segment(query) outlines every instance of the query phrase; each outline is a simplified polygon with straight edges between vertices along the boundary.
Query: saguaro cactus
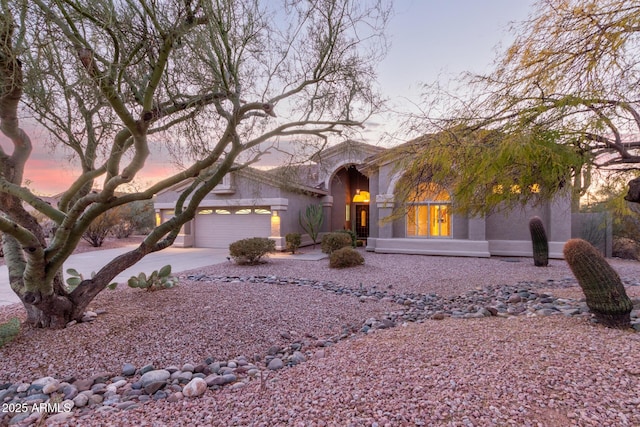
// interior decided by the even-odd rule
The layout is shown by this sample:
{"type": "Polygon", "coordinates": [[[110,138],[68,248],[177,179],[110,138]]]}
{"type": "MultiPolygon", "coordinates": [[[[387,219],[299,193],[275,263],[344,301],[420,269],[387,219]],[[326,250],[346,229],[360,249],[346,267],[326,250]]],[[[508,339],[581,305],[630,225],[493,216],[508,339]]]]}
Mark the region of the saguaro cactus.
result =
{"type": "Polygon", "coordinates": [[[564,257],[570,267],[585,295],[587,305],[598,321],[605,326],[613,328],[630,328],[630,313],[633,307],[632,302],[627,295],[623,284],[618,274],[607,262],[598,250],[585,240],[579,239],[571,239],[564,245],[564,257]]]}
{"type": "Polygon", "coordinates": [[[529,226],[533,249],[533,258],[535,266],[541,266],[545,267],[548,266],[549,250],[548,240],[546,234],[543,222],[539,217],[535,216],[530,219],[529,226]]]}

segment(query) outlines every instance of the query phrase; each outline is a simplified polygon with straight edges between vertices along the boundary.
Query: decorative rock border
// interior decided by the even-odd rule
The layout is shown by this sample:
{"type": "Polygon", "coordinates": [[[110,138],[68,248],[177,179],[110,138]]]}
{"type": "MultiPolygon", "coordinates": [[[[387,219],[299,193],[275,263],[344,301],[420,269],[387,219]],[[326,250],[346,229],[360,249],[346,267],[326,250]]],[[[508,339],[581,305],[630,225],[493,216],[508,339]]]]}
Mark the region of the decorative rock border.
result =
{"type": "MultiPolygon", "coordinates": [[[[222,276],[190,275],[188,279],[194,281],[221,282],[231,283],[240,282],[284,286],[303,286],[357,298],[363,303],[382,300],[397,303],[400,309],[386,313],[382,319],[368,318],[359,326],[345,327],[339,334],[321,339],[309,335],[284,347],[271,346],[263,356],[255,356],[253,360],[244,356],[225,361],[218,361],[208,358],[199,364],[186,363],[182,367],[172,366],[159,368],[149,365],[138,368],[126,362],[118,375],[99,374],[87,379],[68,378],[61,380],[50,377],[40,378],[30,383],[0,384],[1,423],[27,425],[37,423],[43,418],[64,422],[71,417],[82,417],[94,411],[114,411],[134,409],[148,401],[164,399],[174,401],[201,396],[209,389],[215,390],[225,387],[238,390],[253,380],[265,381],[266,372],[294,366],[311,358],[321,358],[326,356],[325,348],[359,333],[372,333],[379,329],[391,328],[400,323],[453,318],[466,318],[557,315],[591,317],[584,300],[563,299],[535,291],[541,288],[560,288],[577,285],[573,278],[540,282],[521,282],[514,285],[494,286],[473,290],[457,297],[442,297],[435,294],[392,294],[389,289],[343,287],[333,282],[271,276],[222,276]]],[[[631,313],[633,328],[640,330],[640,309],[631,313]]],[[[626,280],[624,286],[640,286],[638,282],[626,280]]],[[[89,313],[87,321],[93,320],[99,313],[89,313]]],[[[287,332],[282,332],[282,339],[291,340],[287,332]]]]}

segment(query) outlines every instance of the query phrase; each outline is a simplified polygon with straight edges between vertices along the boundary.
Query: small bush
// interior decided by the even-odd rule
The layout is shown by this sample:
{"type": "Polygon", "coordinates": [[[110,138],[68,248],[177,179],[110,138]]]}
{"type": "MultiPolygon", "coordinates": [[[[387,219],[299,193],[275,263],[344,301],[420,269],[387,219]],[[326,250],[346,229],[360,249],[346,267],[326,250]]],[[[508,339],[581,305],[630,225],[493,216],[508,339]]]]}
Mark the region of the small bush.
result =
{"type": "Polygon", "coordinates": [[[275,241],[267,238],[257,237],[244,239],[232,243],[229,247],[230,256],[231,256],[237,264],[256,264],[260,262],[262,257],[270,253],[275,252],[275,241]]]}
{"type": "Polygon", "coordinates": [[[93,220],[93,221],[82,235],[82,239],[88,242],[92,247],[101,247],[104,241],[112,229],[119,221],[119,219],[115,211],[108,211],[103,213],[93,220]]]}
{"type": "Polygon", "coordinates": [[[640,260],[640,245],[635,240],[627,238],[621,237],[617,237],[613,239],[612,255],[619,258],[623,259],[640,260]]]}
{"type": "Polygon", "coordinates": [[[352,248],[347,246],[340,249],[334,251],[330,256],[330,268],[343,268],[352,267],[364,264],[364,259],[361,254],[352,248]]]}
{"type": "Polygon", "coordinates": [[[287,250],[293,254],[295,254],[296,250],[300,247],[301,243],[301,237],[300,233],[289,233],[285,235],[286,246],[287,250]]]}
{"type": "Polygon", "coordinates": [[[132,224],[128,220],[124,220],[124,221],[117,224],[112,227],[110,231],[112,235],[118,239],[122,239],[130,237],[134,230],[132,224]]]}
{"type": "Polygon", "coordinates": [[[0,324],[0,348],[6,344],[10,342],[19,334],[20,330],[20,320],[16,317],[12,317],[8,322],[0,324]]]}
{"type": "Polygon", "coordinates": [[[353,248],[357,247],[357,242],[358,242],[356,233],[352,230],[342,229],[344,230],[338,230],[335,232],[339,233],[343,233],[349,235],[351,239],[351,245],[353,248]]]}
{"type": "Polygon", "coordinates": [[[332,232],[324,235],[322,239],[321,245],[321,249],[323,253],[331,254],[335,251],[342,248],[352,246],[352,240],[349,234],[340,232],[332,232]]]}

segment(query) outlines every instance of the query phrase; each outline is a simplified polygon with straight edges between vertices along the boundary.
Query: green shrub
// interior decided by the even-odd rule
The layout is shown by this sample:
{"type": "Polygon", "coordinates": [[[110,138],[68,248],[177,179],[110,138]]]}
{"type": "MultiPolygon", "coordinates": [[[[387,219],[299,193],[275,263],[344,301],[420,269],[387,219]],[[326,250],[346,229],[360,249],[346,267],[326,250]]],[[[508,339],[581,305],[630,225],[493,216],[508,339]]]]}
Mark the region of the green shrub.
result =
{"type": "Polygon", "coordinates": [[[171,275],[171,265],[166,265],[159,270],[153,271],[148,277],[142,272],[137,276],[132,276],[127,283],[129,287],[136,288],[145,289],[148,291],[152,291],[172,288],[178,283],[178,279],[171,275]]]}
{"type": "Polygon", "coordinates": [[[18,318],[12,317],[8,322],[0,324],[0,348],[6,344],[10,342],[19,334],[20,328],[20,322],[18,318]]]}
{"type": "Polygon", "coordinates": [[[344,268],[356,266],[364,264],[364,259],[361,254],[349,246],[338,249],[331,253],[330,258],[330,268],[344,268]]]}
{"type": "Polygon", "coordinates": [[[352,244],[352,239],[348,234],[340,232],[333,232],[324,235],[322,239],[321,245],[321,249],[323,253],[330,254],[339,249],[346,247],[350,247],[352,244]]]}
{"type": "Polygon", "coordinates": [[[237,264],[256,264],[260,262],[262,257],[270,253],[275,252],[275,241],[267,238],[257,237],[244,239],[232,243],[229,247],[230,256],[231,256],[237,264]]]}
{"type": "Polygon", "coordinates": [[[351,245],[353,248],[357,247],[357,242],[358,242],[356,233],[352,230],[342,229],[344,230],[336,230],[336,232],[341,233],[343,233],[349,235],[351,239],[351,245]]]}
{"type": "Polygon", "coordinates": [[[294,254],[301,244],[301,237],[300,233],[289,233],[285,235],[286,246],[287,250],[294,254]]]}

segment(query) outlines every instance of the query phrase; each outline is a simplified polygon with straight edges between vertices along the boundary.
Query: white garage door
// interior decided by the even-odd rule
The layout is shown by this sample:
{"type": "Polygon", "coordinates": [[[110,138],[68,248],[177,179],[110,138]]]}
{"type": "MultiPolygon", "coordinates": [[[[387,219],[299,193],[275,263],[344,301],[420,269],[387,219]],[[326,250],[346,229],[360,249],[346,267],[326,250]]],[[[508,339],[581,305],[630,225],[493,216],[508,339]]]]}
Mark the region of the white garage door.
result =
{"type": "Polygon", "coordinates": [[[267,208],[212,208],[208,209],[200,209],[195,220],[195,247],[220,248],[228,249],[229,244],[241,239],[253,237],[269,237],[271,232],[271,211],[267,208]]]}

